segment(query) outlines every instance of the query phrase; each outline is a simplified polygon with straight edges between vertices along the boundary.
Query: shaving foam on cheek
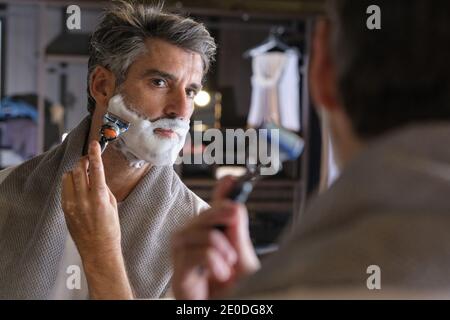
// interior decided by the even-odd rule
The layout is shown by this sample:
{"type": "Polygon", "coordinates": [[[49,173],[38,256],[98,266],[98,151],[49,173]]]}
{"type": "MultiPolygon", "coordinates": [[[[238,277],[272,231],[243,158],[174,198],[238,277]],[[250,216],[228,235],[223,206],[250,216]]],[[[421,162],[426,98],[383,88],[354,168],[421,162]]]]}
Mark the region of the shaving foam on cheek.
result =
{"type": "Polygon", "coordinates": [[[139,120],[139,117],[134,113],[126,108],[122,96],[119,94],[112,97],[109,102],[107,111],[113,114],[130,123],[133,123],[139,120]]]}
{"type": "Polygon", "coordinates": [[[163,119],[153,122],[140,116],[126,107],[121,95],[116,95],[109,100],[108,112],[113,114],[121,118],[126,121],[130,122],[130,126],[127,132],[120,136],[114,144],[115,147],[125,155],[130,165],[137,168],[141,167],[146,163],[150,163],[157,166],[164,165],[173,165],[179,153],[185,142],[186,136],[189,130],[189,121],[177,119],[163,119]],[[171,129],[176,134],[171,138],[161,137],[154,133],[155,128],[171,129]]]}

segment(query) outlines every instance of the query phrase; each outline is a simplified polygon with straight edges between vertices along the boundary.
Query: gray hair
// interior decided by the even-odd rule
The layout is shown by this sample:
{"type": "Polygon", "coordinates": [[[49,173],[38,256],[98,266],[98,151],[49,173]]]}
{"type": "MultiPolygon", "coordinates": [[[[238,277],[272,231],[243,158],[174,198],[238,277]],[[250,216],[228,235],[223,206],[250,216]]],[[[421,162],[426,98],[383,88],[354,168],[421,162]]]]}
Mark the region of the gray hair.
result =
{"type": "Polygon", "coordinates": [[[138,56],[146,51],[145,40],[153,38],[164,40],[179,47],[199,54],[202,59],[205,74],[207,73],[216,53],[216,44],[204,25],[193,20],[176,14],[162,12],[163,3],[153,5],[144,0],[116,0],[105,12],[99,24],[91,37],[89,49],[88,76],[88,111],[92,114],[96,103],[90,92],[91,75],[97,66],[102,66],[114,73],[117,87],[124,82],[129,68],[138,56]]]}

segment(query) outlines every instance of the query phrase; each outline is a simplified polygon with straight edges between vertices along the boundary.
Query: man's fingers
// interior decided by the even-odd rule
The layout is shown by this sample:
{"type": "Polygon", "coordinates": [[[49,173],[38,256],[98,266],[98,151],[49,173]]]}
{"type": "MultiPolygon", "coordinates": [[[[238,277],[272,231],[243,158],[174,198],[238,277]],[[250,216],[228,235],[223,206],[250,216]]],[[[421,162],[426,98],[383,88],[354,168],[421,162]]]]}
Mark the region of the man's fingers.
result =
{"type": "Polygon", "coordinates": [[[213,192],[212,198],[212,202],[213,204],[224,199],[227,199],[228,195],[231,191],[234,185],[237,180],[237,178],[232,176],[225,176],[225,177],[219,180],[213,192]]]}
{"type": "Polygon", "coordinates": [[[77,221],[77,211],[78,211],[76,199],[73,179],[72,172],[68,172],[63,175],[62,180],[62,208],[64,213],[64,217],[69,230],[70,232],[73,221],[77,221]]]}
{"type": "Polygon", "coordinates": [[[75,204],[74,186],[73,183],[72,174],[73,173],[69,172],[68,173],[64,173],[62,179],[62,205],[65,212],[67,210],[65,209],[69,209],[70,206],[75,204]]]}
{"type": "Polygon", "coordinates": [[[205,211],[200,215],[192,220],[190,224],[185,228],[207,228],[207,227],[211,228],[218,225],[227,225],[235,223],[237,218],[237,212],[238,208],[237,204],[231,201],[227,200],[220,202],[216,203],[216,206],[205,211]]]}
{"type": "Polygon", "coordinates": [[[217,250],[211,249],[206,252],[207,267],[211,270],[210,274],[213,280],[221,282],[226,282],[231,277],[232,273],[232,268],[225,260],[220,254],[217,250]]]}
{"type": "Polygon", "coordinates": [[[95,192],[105,192],[107,189],[105,178],[104,169],[102,160],[101,155],[101,151],[99,143],[96,141],[92,141],[89,145],[88,155],[89,159],[89,170],[90,188],[95,192]]]}
{"type": "Polygon", "coordinates": [[[85,157],[81,158],[72,171],[72,175],[73,183],[75,191],[75,197],[79,200],[83,200],[87,198],[89,187],[89,181],[87,172],[88,166],[88,159],[85,157]]]}
{"type": "Polygon", "coordinates": [[[237,253],[223,233],[217,230],[212,229],[194,229],[184,232],[182,231],[175,234],[172,239],[172,251],[189,252],[195,248],[213,248],[218,251],[228,263],[232,265],[237,262],[237,253]]]}
{"type": "Polygon", "coordinates": [[[199,276],[210,276],[214,281],[225,282],[230,278],[232,271],[231,272],[232,267],[222,256],[218,251],[213,248],[193,248],[189,253],[185,253],[181,256],[175,258],[175,264],[177,268],[177,273],[185,274],[195,272],[199,276]]]}

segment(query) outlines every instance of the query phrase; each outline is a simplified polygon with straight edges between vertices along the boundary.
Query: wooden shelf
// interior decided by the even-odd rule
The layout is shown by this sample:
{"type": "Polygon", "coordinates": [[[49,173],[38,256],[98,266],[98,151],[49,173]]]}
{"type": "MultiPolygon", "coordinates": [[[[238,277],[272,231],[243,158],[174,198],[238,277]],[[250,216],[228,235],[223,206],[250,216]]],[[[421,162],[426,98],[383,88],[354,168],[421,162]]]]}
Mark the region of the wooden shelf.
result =
{"type": "MultiPolygon", "coordinates": [[[[298,185],[302,181],[297,181],[289,179],[265,179],[258,181],[257,186],[266,187],[294,187],[298,185]]],[[[197,178],[183,177],[183,182],[187,185],[195,187],[213,187],[217,182],[217,180],[210,178],[197,178]]]]}
{"type": "MultiPolygon", "coordinates": [[[[251,214],[266,213],[285,213],[292,214],[296,207],[296,203],[301,196],[302,182],[285,179],[263,180],[257,182],[252,193],[251,193],[247,202],[247,208],[251,214]]],[[[200,197],[206,201],[210,201],[213,188],[217,180],[204,178],[198,179],[187,178],[182,180],[188,187],[200,197]]]]}

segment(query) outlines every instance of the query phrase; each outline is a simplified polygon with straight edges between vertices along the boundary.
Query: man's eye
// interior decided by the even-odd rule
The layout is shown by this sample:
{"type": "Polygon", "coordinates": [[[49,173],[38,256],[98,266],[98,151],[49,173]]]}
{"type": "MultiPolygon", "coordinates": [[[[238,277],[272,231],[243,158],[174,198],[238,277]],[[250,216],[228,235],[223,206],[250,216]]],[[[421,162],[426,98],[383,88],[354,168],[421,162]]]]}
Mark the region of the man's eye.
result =
{"type": "Polygon", "coordinates": [[[165,80],[161,79],[153,79],[152,82],[153,85],[157,87],[163,87],[167,86],[167,84],[165,80]]]}
{"type": "Polygon", "coordinates": [[[191,99],[195,98],[195,97],[197,93],[197,91],[192,89],[188,89],[186,92],[186,93],[188,97],[189,98],[193,98],[191,99]]]}

